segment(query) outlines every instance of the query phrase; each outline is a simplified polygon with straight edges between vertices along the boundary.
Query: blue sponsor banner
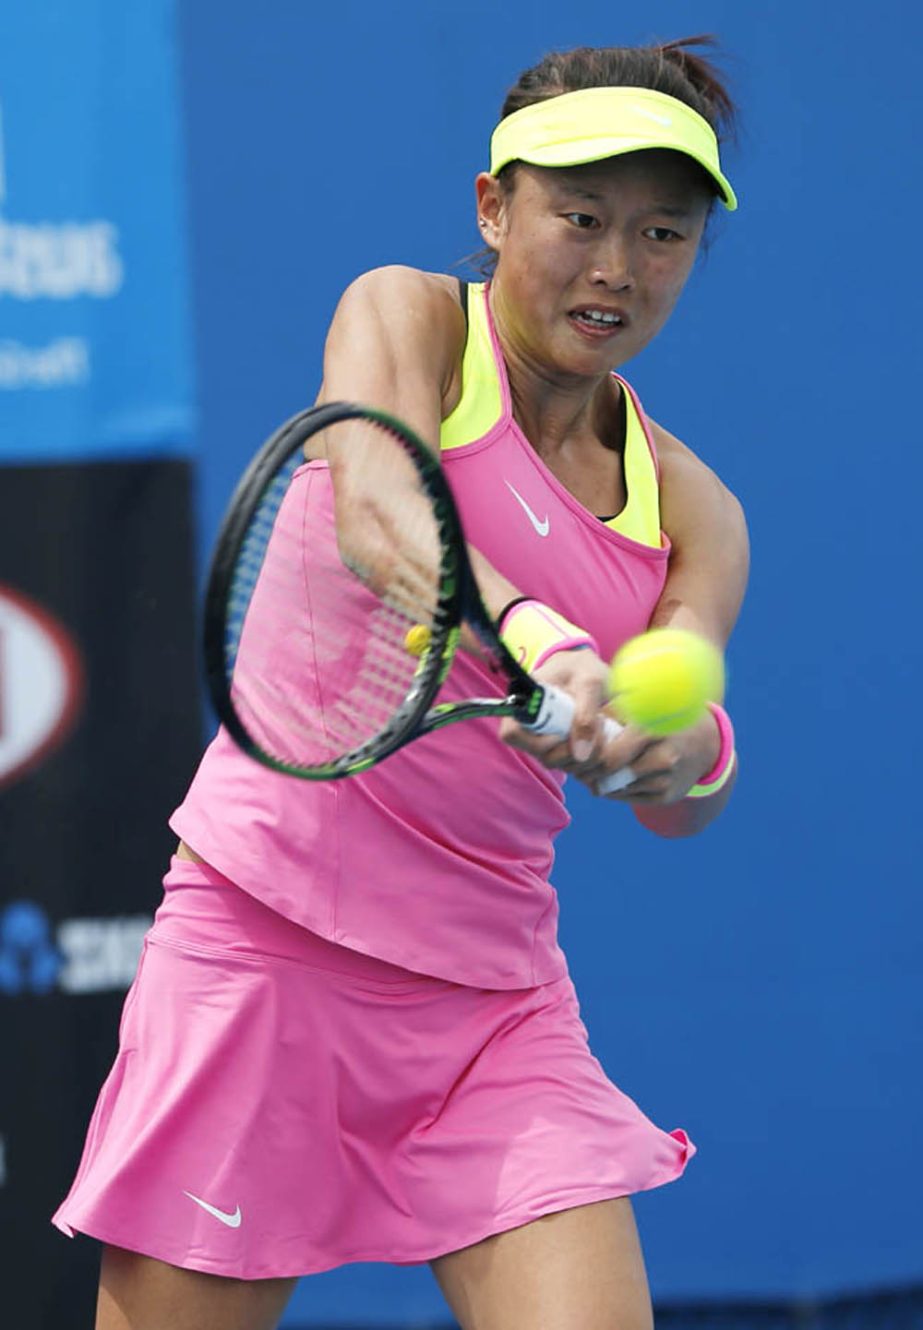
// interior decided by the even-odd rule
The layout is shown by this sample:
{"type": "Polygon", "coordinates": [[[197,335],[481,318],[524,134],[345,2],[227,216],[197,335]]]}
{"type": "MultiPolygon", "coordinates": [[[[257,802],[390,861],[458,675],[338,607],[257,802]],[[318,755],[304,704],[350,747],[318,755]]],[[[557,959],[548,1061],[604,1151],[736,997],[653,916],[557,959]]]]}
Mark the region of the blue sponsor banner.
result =
{"type": "Polygon", "coordinates": [[[29,4],[6,6],[0,16],[0,460],[35,460],[184,449],[190,440],[192,404],[173,0],[34,0],[29,4]]]}

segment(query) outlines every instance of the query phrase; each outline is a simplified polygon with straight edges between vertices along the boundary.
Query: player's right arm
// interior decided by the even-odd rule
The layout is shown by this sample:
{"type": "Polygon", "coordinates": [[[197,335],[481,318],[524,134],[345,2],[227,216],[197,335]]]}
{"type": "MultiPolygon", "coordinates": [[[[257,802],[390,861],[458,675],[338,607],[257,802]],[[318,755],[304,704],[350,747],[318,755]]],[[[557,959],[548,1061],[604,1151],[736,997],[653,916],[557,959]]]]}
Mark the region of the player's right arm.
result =
{"type": "MultiPolygon", "coordinates": [[[[457,403],[461,390],[461,367],[466,337],[466,320],[457,297],[458,285],[454,278],[393,265],[371,271],[354,281],[342,296],[332,321],[325,346],[323,380],[317,403],[347,400],[373,406],[402,419],[437,451],[441,424],[457,403]]],[[[338,541],[344,561],[362,571],[377,559],[388,560],[399,550],[391,523],[382,516],[382,475],[375,475],[374,456],[359,445],[363,424],[357,422],[328,431],[323,445],[336,495],[338,541]]],[[[603,684],[582,658],[585,653],[567,652],[557,664],[558,683],[573,693],[577,707],[570,741],[589,746],[597,729],[603,684]]],[[[521,591],[469,546],[469,555],[484,605],[495,618],[521,591]]],[[[396,493],[394,511],[414,497],[396,493]]]]}
{"type": "MultiPolygon", "coordinates": [[[[346,400],[372,405],[402,420],[437,451],[441,423],[457,403],[461,387],[461,365],[466,336],[466,320],[457,298],[458,283],[452,278],[399,266],[371,270],[352,283],[339,302],[326,340],[323,381],[317,403],[346,400]]],[[[351,547],[361,544],[363,556],[386,558],[394,549],[393,531],[382,526],[376,551],[376,515],[384,522],[383,497],[393,501],[394,510],[414,501],[412,495],[381,492],[388,479],[374,469],[374,443],[368,445],[369,427],[356,421],[327,432],[322,442],[336,493],[339,541],[347,562],[351,547]]],[[[473,549],[472,563],[486,607],[495,615],[518,593],[516,588],[473,549]]]]}

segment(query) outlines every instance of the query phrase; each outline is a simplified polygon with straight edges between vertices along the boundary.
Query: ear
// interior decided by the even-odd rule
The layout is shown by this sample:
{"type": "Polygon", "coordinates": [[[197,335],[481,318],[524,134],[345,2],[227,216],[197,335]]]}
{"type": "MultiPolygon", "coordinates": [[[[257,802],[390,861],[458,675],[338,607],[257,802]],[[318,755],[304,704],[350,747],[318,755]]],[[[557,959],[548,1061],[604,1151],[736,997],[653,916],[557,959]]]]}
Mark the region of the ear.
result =
{"type": "Polygon", "coordinates": [[[475,184],[476,194],[478,227],[483,240],[491,248],[499,252],[506,227],[506,205],[504,193],[497,178],[486,172],[481,172],[476,178],[475,184]]]}

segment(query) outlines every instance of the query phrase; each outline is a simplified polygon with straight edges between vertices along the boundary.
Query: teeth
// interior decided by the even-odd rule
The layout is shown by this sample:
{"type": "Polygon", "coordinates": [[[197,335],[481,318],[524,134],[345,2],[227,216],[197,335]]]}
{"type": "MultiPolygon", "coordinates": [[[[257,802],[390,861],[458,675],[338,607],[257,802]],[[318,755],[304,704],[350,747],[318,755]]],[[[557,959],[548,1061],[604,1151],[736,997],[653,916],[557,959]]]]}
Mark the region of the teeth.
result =
{"type": "Polygon", "coordinates": [[[618,315],[596,311],[585,310],[579,312],[579,317],[602,324],[621,324],[621,319],[618,315]]]}

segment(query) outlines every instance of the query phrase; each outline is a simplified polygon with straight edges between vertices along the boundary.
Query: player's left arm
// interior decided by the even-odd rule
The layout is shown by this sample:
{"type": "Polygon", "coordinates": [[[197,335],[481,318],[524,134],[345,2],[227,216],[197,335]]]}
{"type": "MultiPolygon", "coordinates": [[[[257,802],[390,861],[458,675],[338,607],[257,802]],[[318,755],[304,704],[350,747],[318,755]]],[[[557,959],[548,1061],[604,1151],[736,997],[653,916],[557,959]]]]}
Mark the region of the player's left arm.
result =
{"type": "Polygon", "coordinates": [[[666,584],[651,619],[651,625],[689,628],[709,638],[724,650],[739,615],[749,573],[749,541],[745,517],[740,502],[707,465],[670,433],[651,422],[661,468],[661,523],[672,544],[666,584]]]}
{"type": "MultiPolygon", "coordinates": [[[[749,543],[746,522],[741,505],[710,468],[672,434],[651,423],[661,469],[661,520],[672,546],[666,583],[651,619],[651,625],[681,627],[702,634],[724,651],[739,613],[749,572],[749,543]]],[[[710,714],[689,730],[650,743],[628,760],[640,779],[624,793],[639,821],[658,835],[675,838],[695,834],[715,819],[728,802],[737,773],[714,795],[696,799],[683,798],[690,788],[715,765],[720,745],[716,724],[710,714]]]]}

